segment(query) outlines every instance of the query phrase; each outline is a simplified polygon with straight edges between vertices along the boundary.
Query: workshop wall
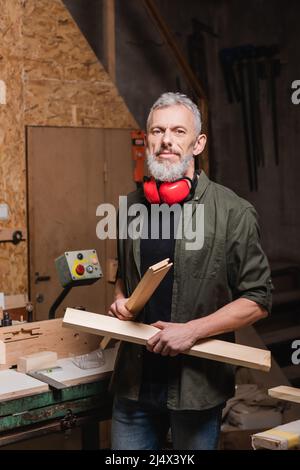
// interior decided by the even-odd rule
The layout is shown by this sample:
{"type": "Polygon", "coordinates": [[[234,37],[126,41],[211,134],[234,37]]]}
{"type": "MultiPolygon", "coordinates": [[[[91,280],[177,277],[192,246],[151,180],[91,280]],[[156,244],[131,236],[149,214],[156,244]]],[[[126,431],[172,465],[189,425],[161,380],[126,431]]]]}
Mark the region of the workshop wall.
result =
{"type": "MultiPolygon", "coordinates": [[[[57,0],[2,0],[0,14],[0,57],[1,67],[0,78],[6,85],[6,104],[0,104],[0,203],[7,203],[10,211],[9,221],[1,221],[1,228],[26,228],[26,171],[25,126],[65,126],[107,128],[128,128],[137,127],[136,123],[109,77],[99,62],[62,2],[57,0]]],[[[23,293],[27,291],[27,246],[25,241],[16,246],[9,243],[0,243],[0,290],[8,294],[23,293]]]]}

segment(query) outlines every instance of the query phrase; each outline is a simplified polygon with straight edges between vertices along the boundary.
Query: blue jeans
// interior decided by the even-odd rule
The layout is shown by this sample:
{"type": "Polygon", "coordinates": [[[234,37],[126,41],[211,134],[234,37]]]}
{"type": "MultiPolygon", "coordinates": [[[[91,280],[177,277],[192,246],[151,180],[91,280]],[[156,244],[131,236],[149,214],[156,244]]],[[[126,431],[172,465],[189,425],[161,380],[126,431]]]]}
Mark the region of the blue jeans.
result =
{"type": "Polygon", "coordinates": [[[171,429],[173,449],[178,450],[212,450],[217,448],[219,438],[222,414],[223,404],[208,410],[198,411],[191,410],[185,411],[174,411],[163,408],[158,408],[142,405],[138,402],[125,399],[116,398],[114,402],[112,421],[112,450],[159,450],[165,447],[165,441],[168,430],[171,429]]]}

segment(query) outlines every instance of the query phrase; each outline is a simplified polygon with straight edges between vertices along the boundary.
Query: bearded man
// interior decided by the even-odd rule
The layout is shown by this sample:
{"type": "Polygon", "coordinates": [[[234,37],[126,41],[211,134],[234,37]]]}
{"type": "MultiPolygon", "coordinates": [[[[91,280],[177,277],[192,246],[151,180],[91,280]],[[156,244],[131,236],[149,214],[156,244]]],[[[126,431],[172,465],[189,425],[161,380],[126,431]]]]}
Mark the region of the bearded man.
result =
{"type": "Polygon", "coordinates": [[[164,447],[167,433],[170,427],[173,448],[186,450],[217,449],[220,431],[222,410],[226,402],[234,393],[234,368],[227,364],[181,354],[201,339],[213,337],[234,342],[234,331],[267,316],[271,308],[272,285],[268,262],[260,244],[256,213],[252,205],[228,189],[209,180],[204,171],[195,172],[195,157],[203,151],[207,137],[201,133],[201,117],[198,108],[187,96],[177,93],[164,93],[151,108],[147,123],[147,163],[151,177],[145,181],[143,187],[128,196],[128,206],[138,203],[147,206],[149,217],[146,236],[135,239],[118,239],[119,270],[115,290],[115,300],[109,312],[123,321],[134,320],[156,326],[160,331],[149,339],[146,347],[123,342],[120,347],[112,382],[115,394],[112,423],[112,448],[116,450],[143,449],[158,450],[164,447]],[[170,216],[168,237],[162,236],[163,217],[153,221],[150,208],[152,204],[192,205],[190,216],[192,225],[197,206],[202,203],[204,210],[204,242],[200,249],[188,249],[184,233],[177,238],[178,220],[170,216]],[[170,258],[174,265],[136,319],[126,308],[125,304],[148,267],[166,258],[170,258]],[[153,223],[158,225],[159,236],[151,237],[153,223]]]}

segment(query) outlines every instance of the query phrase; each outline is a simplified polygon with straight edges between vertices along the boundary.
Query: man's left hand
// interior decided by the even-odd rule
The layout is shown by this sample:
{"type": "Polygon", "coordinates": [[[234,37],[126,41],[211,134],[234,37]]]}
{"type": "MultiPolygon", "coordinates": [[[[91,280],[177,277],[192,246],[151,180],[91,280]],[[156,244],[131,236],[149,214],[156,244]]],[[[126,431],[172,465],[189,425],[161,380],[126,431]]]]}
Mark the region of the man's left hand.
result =
{"type": "Polygon", "coordinates": [[[151,325],[162,330],[157,333],[147,341],[146,346],[148,351],[160,354],[164,356],[175,356],[191,348],[197,340],[194,327],[189,323],[174,323],[159,321],[151,325]]]}

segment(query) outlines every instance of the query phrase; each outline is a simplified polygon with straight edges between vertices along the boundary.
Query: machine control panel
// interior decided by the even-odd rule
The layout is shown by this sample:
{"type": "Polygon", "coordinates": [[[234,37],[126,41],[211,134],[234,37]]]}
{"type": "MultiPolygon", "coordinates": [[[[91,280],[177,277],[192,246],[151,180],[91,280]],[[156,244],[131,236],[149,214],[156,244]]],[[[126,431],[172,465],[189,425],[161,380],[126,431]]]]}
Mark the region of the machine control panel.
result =
{"type": "Polygon", "coordinates": [[[102,269],[101,269],[96,250],[90,250],[70,251],[66,252],[55,260],[55,263],[60,282],[63,287],[79,285],[86,285],[94,283],[103,276],[102,269]]]}

